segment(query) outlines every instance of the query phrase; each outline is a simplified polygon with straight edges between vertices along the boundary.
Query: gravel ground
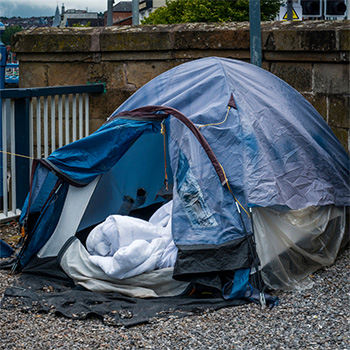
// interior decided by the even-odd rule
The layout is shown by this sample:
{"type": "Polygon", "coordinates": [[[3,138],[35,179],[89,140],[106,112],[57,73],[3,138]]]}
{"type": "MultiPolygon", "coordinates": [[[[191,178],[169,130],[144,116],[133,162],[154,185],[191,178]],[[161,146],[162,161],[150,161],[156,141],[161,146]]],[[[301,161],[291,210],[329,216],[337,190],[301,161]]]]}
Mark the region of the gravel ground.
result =
{"type": "MultiPolygon", "coordinates": [[[[0,310],[0,349],[245,349],[331,349],[350,350],[350,303],[349,271],[350,263],[350,252],[348,247],[338,258],[335,264],[318,271],[312,277],[315,286],[311,289],[295,292],[276,292],[280,299],[280,305],[272,310],[261,310],[259,306],[252,304],[218,310],[181,318],[169,315],[163,318],[152,319],[149,323],[130,328],[107,326],[96,318],[81,321],[56,316],[52,313],[46,314],[39,314],[17,310],[0,310]]],[[[1,298],[6,287],[11,286],[17,276],[9,276],[7,271],[0,271],[0,292],[1,298]]],[[[11,223],[0,227],[0,238],[6,234],[8,243],[15,240],[15,234],[9,234],[17,224],[11,223]]]]}

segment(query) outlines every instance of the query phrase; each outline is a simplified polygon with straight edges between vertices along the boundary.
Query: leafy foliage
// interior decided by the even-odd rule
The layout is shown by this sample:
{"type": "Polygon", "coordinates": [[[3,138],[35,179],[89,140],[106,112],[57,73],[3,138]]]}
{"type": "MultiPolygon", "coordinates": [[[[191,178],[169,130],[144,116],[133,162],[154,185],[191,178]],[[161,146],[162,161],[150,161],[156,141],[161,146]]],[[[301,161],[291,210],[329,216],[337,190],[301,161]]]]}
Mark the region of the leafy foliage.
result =
{"type": "Polygon", "coordinates": [[[91,26],[91,22],[90,21],[85,24],[75,23],[74,22],[73,27],[89,27],[91,26]]]}
{"type": "MultiPolygon", "coordinates": [[[[249,21],[249,0],[166,0],[166,6],[159,8],[142,21],[142,24],[172,24],[183,23],[206,22],[221,22],[244,21],[249,21]]],[[[262,21],[273,20],[278,12],[281,4],[283,0],[261,0],[261,17],[262,21]]]]}
{"type": "Polygon", "coordinates": [[[17,26],[7,26],[1,35],[1,41],[6,45],[10,45],[11,37],[11,36],[17,32],[21,31],[24,29],[20,26],[16,25],[17,26]]]}

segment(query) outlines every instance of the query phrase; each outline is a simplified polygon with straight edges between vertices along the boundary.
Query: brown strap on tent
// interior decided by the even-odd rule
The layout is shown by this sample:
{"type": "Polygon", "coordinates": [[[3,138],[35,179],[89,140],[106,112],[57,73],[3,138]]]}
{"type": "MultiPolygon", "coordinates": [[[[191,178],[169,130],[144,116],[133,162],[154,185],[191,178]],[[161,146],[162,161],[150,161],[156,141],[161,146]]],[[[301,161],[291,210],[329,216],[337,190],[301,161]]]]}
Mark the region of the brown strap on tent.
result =
{"type": "Polygon", "coordinates": [[[210,146],[204,137],[197,128],[194,123],[179,111],[171,107],[163,106],[145,106],[129,111],[124,111],[119,113],[115,116],[109,119],[111,120],[117,118],[127,117],[134,118],[139,118],[142,120],[161,120],[166,118],[170,115],[176,118],[186,125],[198,140],[209,158],[214,167],[215,170],[218,175],[222,185],[224,186],[226,183],[226,179],[223,172],[219,162],[210,146]],[[156,112],[164,112],[161,114],[156,112]]]}
{"type": "Polygon", "coordinates": [[[167,155],[166,148],[166,129],[164,124],[164,120],[163,119],[161,126],[161,133],[163,136],[164,154],[164,165],[165,177],[164,182],[167,192],[169,188],[168,183],[167,166],[167,160],[166,153],[167,155]]]}

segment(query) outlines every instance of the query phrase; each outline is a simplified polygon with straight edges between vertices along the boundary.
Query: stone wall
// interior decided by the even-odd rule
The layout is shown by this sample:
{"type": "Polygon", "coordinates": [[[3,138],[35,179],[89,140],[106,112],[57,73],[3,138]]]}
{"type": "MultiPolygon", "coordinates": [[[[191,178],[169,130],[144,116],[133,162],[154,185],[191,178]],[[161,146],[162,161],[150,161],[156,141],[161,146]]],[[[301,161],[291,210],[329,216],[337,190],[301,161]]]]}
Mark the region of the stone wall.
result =
{"type": "MultiPolygon", "coordinates": [[[[36,87],[60,85],[69,85],[104,82],[106,86],[106,93],[91,100],[91,130],[97,129],[114,110],[135,91],[157,75],[183,62],[209,56],[220,56],[249,61],[250,55],[250,46],[249,23],[161,25],[155,26],[130,26],[98,28],[44,28],[25,31],[14,35],[13,47],[20,61],[20,87],[36,87]]],[[[320,113],[331,127],[345,148],[349,151],[349,114],[350,98],[349,75],[350,37],[350,21],[337,21],[270,22],[262,24],[263,67],[280,77],[304,95],[320,113]]]]}

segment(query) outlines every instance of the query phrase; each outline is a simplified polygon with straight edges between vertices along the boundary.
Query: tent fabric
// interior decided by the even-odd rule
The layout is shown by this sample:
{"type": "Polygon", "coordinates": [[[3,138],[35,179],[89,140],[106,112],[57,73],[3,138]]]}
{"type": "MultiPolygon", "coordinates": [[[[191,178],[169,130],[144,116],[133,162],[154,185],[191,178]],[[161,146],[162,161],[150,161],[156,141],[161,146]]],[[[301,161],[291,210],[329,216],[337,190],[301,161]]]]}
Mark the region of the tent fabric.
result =
{"type": "Polygon", "coordinates": [[[7,258],[11,256],[14,252],[14,251],[11,246],[10,247],[7,243],[0,239],[0,258],[7,258]]]}
{"type": "Polygon", "coordinates": [[[28,203],[30,198],[32,212],[39,212],[47,200],[50,195],[51,191],[55,188],[58,178],[55,174],[51,172],[46,168],[40,165],[40,161],[34,159],[32,167],[32,176],[33,176],[30,194],[27,197],[24,204],[22,209],[20,218],[20,222],[23,222],[27,214],[28,203]]]}
{"type": "MultiPolygon", "coordinates": [[[[144,203],[132,208],[132,212],[164,201],[163,194],[173,198],[171,231],[178,252],[173,271],[173,279],[205,286],[221,291],[223,286],[232,280],[235,271],[249,269],[257,260],[255,254],[251,209],[258,209],[258,218],[265,208],[280,213],[330,206],[348,206],[350,202],[349,180],[349,157],[326,123],[313,107],[303,97],[287,84],[272,74],[258,67],[236,60],[211,57],[182,64],[162,74],[144,86],[118,108],[101,128],[89,136],[58,149],[40,162],[33,183],[38,185],[23,209],[29,216],[23,216],[21,221],[30,220],[40,210],[40,218],[30,230],[30,235],[19,263],[23,268],[33,256],[48,258],[48,251],[54,256],[66,241],[76,235],[84,245],[87,232],[111,215],[118,214],[125,197],[135,198],[139,188],[145,189],[146,197],[144,203]],[[93,191],[80,204],[87,207],[72,218],[67,214],[70,194],[93,185],[93,191]],[[68,231],[60,223],[69,218],[67,226],[74,222],[74,229],[68,231]],[[57,236],[65,237],[55,249],[57,236]],[[44,202],[45,193],[50,193],[48,202],[44,202]]],[[[263,220],[254,233],[263,236],[265,229],[275,228],[263,220]]],[[[291,246],[287,240],[282,243],[283,250],[289,250],[291,246]]],[[[269,258],[280,253],[267,249],[269,258]]],[[[293,254],[288,261],[291,265],[287,273],[293,269],[293,254]]],[[[298,249],[299,258],[303,260],[304,252],[298,249]]],[[[324,250],[314,254],[328,254],[324,250]]],[[[335,246],[332,256],[338,254],[335,246]]],[[[272,269],[271,275],[280,271],[272,269]]]]}
{"type": "Polygon", "coordinates": [[[26,240],[24,247],[19,254],[20,263],[22,267],[26,266],[34,255],[37,254],[50,238],[58,223],[64,206],[66,196],[68,189],[68,184],[57,182],[53,192],[51,192],[41,211],[40,215],[37,221],[41,225],[35,225],[31,232],[36,234],[31,234],[30,239],[26,240]]]}
{"type": "MultiPolygon", "coordinates": [[[[306,99],[279,78],[262,69],[240,61],[218,58],[206,58],[181,65],[157,77],[138,91],[115,111],[113,115],[125,110],[130,110],[146,105],[161,105],[170,106],[179,110],[198,126],[209,125],[200,129],[224,168],[235,193],[245,193],[246,201],[252,206],[286,206],[293,210],[315,205],[325,205],[330,204],[349,205],[349,188],[348,184],[349,166],[349,158],[330,129],[322,118],[306,99]],[[223,123],[231,93],[236,103],[237,109],[231,108],[226,122],[223,123]],[[215,97],[211,94],[215,91],[215,97]]],[[[169,123],[180,124],[173,117],[169,123]]],[[[170,126],[171,130],[179,130],[170,126]]]]}
{"type": "Polygon", "coordinates": [[[91,135],[60,148],[54,152],[45,160],[46,166],[50,167],[57,171],[59,175],[63,175],[75,185],[86,185],[99,175],[105,173],[111,169],[138,138],[145,133],[158,133],[160,130],[160,122],[147,122],[128,120],[116,120],[112,123],[106,124],[91,135]]]}
{"type": "Polygon", "coordinates": [[[62,211],[56,226],[49,239],[37,255],[41,258],[44,257],[56,256],[64,245],[67,240],[77,232],[81,217],[85,211],[88,203],[95,189],[99,179],[97,178],[84,188],[77,188],[69,185],[62,209],[62,211]]]}
{"type": "MultiPolygon", "coordinates": [[[[112,117],[123,111],[128,111],[145,106],[167,106],[177,109],[196,125],[212,148],[224,169],[236,195],[243,194],[246,203],[252,206],[268,207],[273,206],[282,206],[292,209],[333,204],[340,206],[349,204],[349,158],[328,126],[311,104],[289,85],[267,71],[241,61],[211,57],[183,64],[160,75],[139,90],[113,113],[112,117]],[[231,108],[225,123],[224,120],[232,94],[238,109],[231,108]]],[[[61,148],[48,157],[49,161],[70,177],[83,182],[91,181],[93,177],[105,171],[109,160],[117,161],[135,137],[141,133],[159,128],[159,123],[113,119],[94,134],[78,143],[61,148]],[[102,168],[100,159],[104,159],[102,168]],[[87,156],[92,153],[95,157],[87,156]]],[[[180,121],[171,117],[169,124],[172,139],[186,141],[182,136],[183,128],[179,128],[180,121]]]]}

